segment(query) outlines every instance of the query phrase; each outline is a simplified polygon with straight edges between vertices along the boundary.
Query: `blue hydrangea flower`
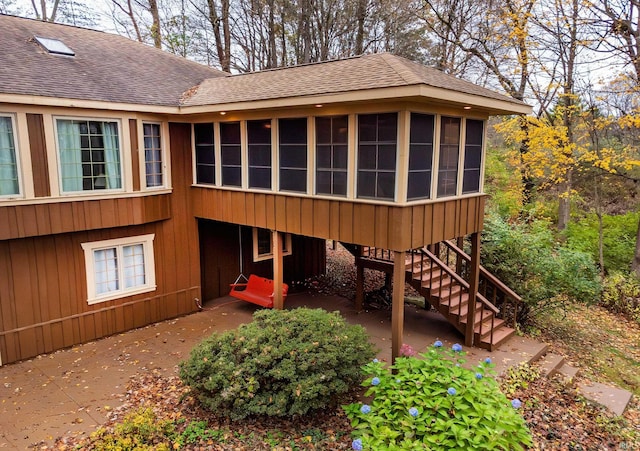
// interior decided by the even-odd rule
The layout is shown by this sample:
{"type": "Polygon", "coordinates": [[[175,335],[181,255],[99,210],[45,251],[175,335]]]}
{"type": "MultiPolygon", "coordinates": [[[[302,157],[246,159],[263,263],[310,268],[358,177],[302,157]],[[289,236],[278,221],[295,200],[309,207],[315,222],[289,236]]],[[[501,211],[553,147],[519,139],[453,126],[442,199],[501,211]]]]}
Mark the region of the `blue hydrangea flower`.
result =
{"type": "Polygon", "coordinates": [[[374,360],[373,358],[373,363],[378,363],[379,361],[376,357],[374,360]]]}
{"type": "Polygon", "coordinates": [[[456,389],[452,387],[450,387],[449,389],[448,387],[447,393],[452,396],[456,395],[457,393],[456,389]]]}
{"type": "Polygon", "coordinates": [[[514,409],[518,409],[520,408],[522,404],[520,400],[518,399],[513,399],[511,402],[511,404],[514,409]]]}
{"type": "Polygon", "coordinates": [[[483,377],[484,376],[480,373],[476,373],[475,375],[476,379],[481,380],[483,377]]]}
{"type": "Polygon", "coordinates": [[[490,357],[486,357],[488,358],[485,358],[484,362],[487,364],[491,364],[492,362],[491,358],[490,357]]]}
{"type": "Polygon", "coordinates": [[[413,407],[409,409],[409,414],[414,418],[418,416],[419,412],[417,408],[413,407]]]}
{"type": "Polygon", "coordinates": [[[462,346],[459,344],[457,343],[452,346],[452,350],[455,352],[461,352],[462,350],[462,346]]]}
{"type": "Polygon", "coordinates": [[[354,439],[352,443],[352,449],[358,451],[359,451],[363,450],[363,446],[362,441],[361,439],[354,439]]]}
{"type": "Polygon", "coordinates": [[[374,377],[371,382],[372,385],[376,386],[380,384],[380,380],[379,377],[374,377]]]}
{"type": "Polygon", "coordinates": [[[369,405],[365,404],[364,403],[360,409],[360,410],[363,414],[367,414],[371,412],[371,408],[369,405]]]}
{"type": "Polygon", "coordinates": [[[443,343],[439,340],[438,340],[434,342],[433,346],[437,348],[442,347],[443,345],[443,343]]]}
{"type": "Polygon", "coordinates": [[[401,380],[400,379],[396,379],[395,382],[397,383],[401,383],[401,380]]]}

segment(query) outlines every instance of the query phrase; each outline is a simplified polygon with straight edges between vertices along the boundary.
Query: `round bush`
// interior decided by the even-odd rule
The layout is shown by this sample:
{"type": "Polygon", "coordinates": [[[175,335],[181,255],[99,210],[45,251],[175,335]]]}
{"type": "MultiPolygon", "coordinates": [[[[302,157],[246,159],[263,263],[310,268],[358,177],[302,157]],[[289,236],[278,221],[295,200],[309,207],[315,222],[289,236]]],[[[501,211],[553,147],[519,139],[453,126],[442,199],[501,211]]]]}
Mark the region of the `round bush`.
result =
{"type": "Polygon", "coordinates": [[[291,310],[260,310],[255,313],[252,322],[222,334],[214,334],[195,347],[188,360],[180,364],[180,377],[205,408],[219,415],[233,419],[239,419],[252,415],[285,416],[304,415],[310,411],[338,404],[340,396],[362,381],[360,367],[375,355],[363,326],[348,325],[338,312],[330,313],[320,309],[299,308],[291,310]]]}

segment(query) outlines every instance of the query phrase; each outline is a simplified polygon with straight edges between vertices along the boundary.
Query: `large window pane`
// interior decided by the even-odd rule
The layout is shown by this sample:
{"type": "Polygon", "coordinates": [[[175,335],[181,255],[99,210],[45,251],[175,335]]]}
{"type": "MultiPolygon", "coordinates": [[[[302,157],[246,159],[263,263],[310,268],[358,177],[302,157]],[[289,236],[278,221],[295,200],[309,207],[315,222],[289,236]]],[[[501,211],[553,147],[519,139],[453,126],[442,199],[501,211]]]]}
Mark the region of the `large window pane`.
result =
{"type": "Polygon", "coordinates": [[[256,188],[271,189],[272,182],[271,179],[271,155],[272,151],[271,146],[271,120],[263,120],[247,121],[248,155],[249,163],[249,178],[248,183],[250,188],[256,188]]]}
{"type": "Polygon", "coordinates": [[[387,113],[383,114],[371,114],[358,116],[358,166],[357,197],[362,198],[373,198],[394,200],[395,196],[395,177],[397,146],[397,125],[398,117],[397,113],[387,113]]]}
{"type": "Polygon", "coordinates": [[[194,135],[196,159],[196,179],[197,183],[215,185],[216,181],[215,176],[215,155],[214,132],[213,123],[199,123],[194,125],[194,135]]]}
{"type": "Polygon", "coordinates": [[[57,119],[58,150],[59,154],[62,190],[64,192],[72,192],[90,190],[115,189],[122,188],[121,163],[118,123],[105,121],[57,119]]]}
{"type": "Polygon", "coordinates": [[[409,157],[409,169],[407,195],[409,200],[422,199],[430,198],[431,192],[432,162],[433,158],[433,142],[435,118],[431,115],[415,113],[411,113],[410,130],[409,157]]]}
{"type": "Polygon", "coordinates": [[[240,187],[242,184],[241,149],[241,131],[239,122],[225,123],[220,123],[220,129],[222,176],[222,186],[233,186],[240,187]]]}
{"type": "Polygon", "coordinates": [[[154,187],[159,187],[163,186],[163,167],[161,141],[161,129],[160,124],[150,123],[143,123],[143,134],[145,158],[145,166],[146,184],[147,188],[154,187]]]}
{"type": "Polygon", "coordinates": [[[483,132],[484,121],[467,119],[466,124],[465,147],[464,165],[463,182],[463,186],[462,190],[463,194],[468,193],[479,192],[480,188],[480,177],[482,162],[483,132]]]}
{"type": "Polygon", "coordinates": [[[17,170],[16,156],[15,139],[11,117],[0,116],[0,196],[14,195],[19,193],[18,171],[17,170]]]}
{"type": "Polygon", "coordinates": [[[440,197],[452,196],[456,194],[457,190],[458,161],[460,141],[460,118],[441,117],[441,129],[439,159],[437,196],[440,197]]]}
{"type": "Polygon", "coordinates": [[[280,190],[307,193],[307,118],[294,118],[292,119],[279,119],[278,123],[279,147],[279,162],[280,170],[279,174],[280,182],[280,190]]]}
{"type": "Polygon", "coordinates": [[[348,116],[337,116],[335,117],[316,117],[316,193],[321,194],[346,196],[347,164],[348,116]]]}

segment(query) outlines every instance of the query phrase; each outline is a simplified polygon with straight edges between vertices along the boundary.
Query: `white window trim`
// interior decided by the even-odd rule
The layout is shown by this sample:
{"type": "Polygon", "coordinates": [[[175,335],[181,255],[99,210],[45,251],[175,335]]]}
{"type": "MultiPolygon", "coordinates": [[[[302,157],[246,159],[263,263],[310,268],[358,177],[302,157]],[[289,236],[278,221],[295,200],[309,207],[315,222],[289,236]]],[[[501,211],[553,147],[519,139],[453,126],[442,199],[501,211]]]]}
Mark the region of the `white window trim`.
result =
{"type": "Polygon", "coordinates": [[[151,191],[164,190],[171,186],[169,181],[170,167],[168,161],[168,156],[166,139],[169,135],[167,130],[165,128],[166,123],[160,121],[146,120],[138,120],[138,135],[139,161],[141,188],[146,191],[151,191]],[[160,141],[162,164],[162,177],[163,183],[159,186],[155,186],[151,187],[147,186],[146,159],[146,149],[144,139],[144,125],[147,124],[158,125],[160,130],[160,141]]]}
{"type": "Polygon", "coordinates": [[[54,149],[55,155],[58,196],[84,196],[99,195],[107,193],[119,193],[126,192],[131,190],[128,184],[131,179],[131,167],[125,163],[130,161],[130,155],[125,149],[123,135],[129,135],[129,128],[123,124],[126,122],[122,118],[114,117],[64,116],[53,115],[54,149]],[[60,120],[92,121],[101,122],[116,122],[118,129],[118,143],[120,155],[121,188],[98,190],[64,191],[62,185],[62,176],[57,121],[60,120]]]}
{"type": "MultiPolygon", "coordinates": [[[[256,262],[261,261],[268,260],[273,258],[273,240],[269,253],[259,254],[258,251],[258,228],[253,226],[253,261],[256,262]]],[[[282,255],[287,256],[292,254],[292,241],[291,234],[285,233],[283,236],[284,249],[282,255]]]]}
{"type": "Polygon", "coordinates": [[[148,234],[137,236],[83,243],[80,244],[84,252],[87,287],[87,304],[92,305],[98,303],[131,296],[137,294],[154,291],[156,290],[154,250],[153,245],[155,234],[148,234]],[[145,269],[145,285],[128,289],[122,288],[117,291],[112,292],[101,295],[96,295],[96,289],[94,257],[94,252],[98,250],[117,247],[119,257],[123,246],[131,245],[142,244],[143,246],[145,269]]]}
{"type": "Polygon", "coordinates": [[[0,112],[0,117],[7,117],[10,119],[13,135],[14,158],[16,163],[16,170],[18,181],[18,192],[13,194],[4,195],[0,195],[0,201],[8,200],[21,199],[25,197],[24,194],[22,166],[22,157],[20,149],[20,135],[17,125],[16,115],[9,113],[0,112]]]}

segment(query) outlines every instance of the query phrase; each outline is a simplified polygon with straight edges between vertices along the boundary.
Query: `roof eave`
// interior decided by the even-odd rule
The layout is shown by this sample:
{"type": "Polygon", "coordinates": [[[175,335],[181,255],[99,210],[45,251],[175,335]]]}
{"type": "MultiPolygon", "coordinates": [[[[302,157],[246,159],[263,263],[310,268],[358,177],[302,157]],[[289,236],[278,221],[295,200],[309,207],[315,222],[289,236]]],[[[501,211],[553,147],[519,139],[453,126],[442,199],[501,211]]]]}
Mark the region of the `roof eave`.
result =
{"type": "Polygon", "coordinates": [[[179,106],[128,103],[86,99],[77,99],[56,97],[32,95],[5,93],[0,93],[0,103],[6,103],[26,105],[31,105],[74,108],[95,109],[117,111],[124,111],[148,113],[173,114],[180,114],[180,110],[179,106]]]}
{"type": "Polygon", "coordinates": [[[282,97],[270,99],[217,103],[201,105],[184,105],[179,108],[182,114],[199,114],[226,111],[238,111],[259,110],[298,107],[306,107],[318,104],[326,105],[331,104],[358,103],[376,101],[408,100],[423,99],[427,102],[431,100],[440,104],[448,104],[462,108],[469,105],[474,111],[481,111],[489,115],[529,114],[533,110],[530,106],[514,100],[503,100],[451,90],[433,87],[422,84],[381,88],[334,93],[300,96],[282,97]]]}

